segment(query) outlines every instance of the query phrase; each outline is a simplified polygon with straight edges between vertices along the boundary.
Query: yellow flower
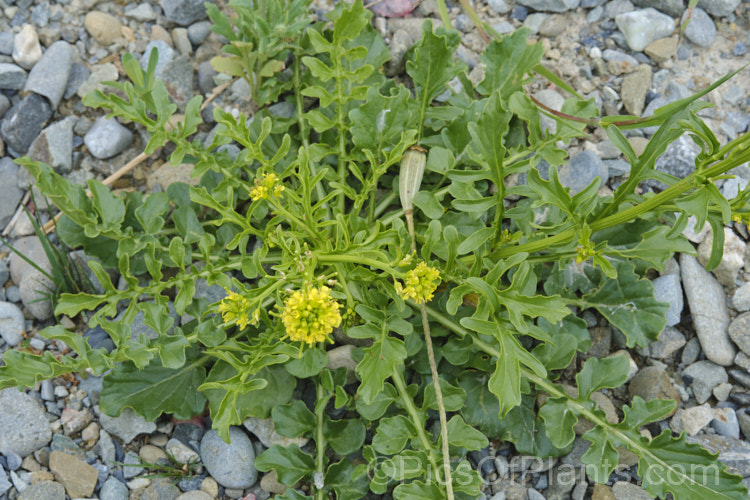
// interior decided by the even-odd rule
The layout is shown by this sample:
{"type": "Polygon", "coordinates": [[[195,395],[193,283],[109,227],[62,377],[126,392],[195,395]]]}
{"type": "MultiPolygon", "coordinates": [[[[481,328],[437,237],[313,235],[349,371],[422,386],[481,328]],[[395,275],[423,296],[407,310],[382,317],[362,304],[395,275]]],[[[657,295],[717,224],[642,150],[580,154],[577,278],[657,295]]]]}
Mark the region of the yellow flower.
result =
{"type": "Polygon", "coordinates": [[[403,284],[398,281],[395,282],[395,288],[397,293],[405,300],[411,298],[418,303],[426,303],[433,299],[433,294],[440,282],[440,275],[438,270],[429,266],[422,261],[414,269],[407,272],[406,277],[403,284]]]}
{"type": "Polygon", "coordinates": [[[235,321],[239,328],[244,329],[250,324],[257,324],[260,312],[257,308],[253,314],[252,319],[247,315],[250,307],[250,301],[238,293],[228,291],[228,296],[223,299],[219,305],[218,309],[221,314],[225,324],[229,324],[235,321]]]}
{"type": "Polygon", "coordinates": [[[328,287],[323,286],[319,288],[308,288],[296,291],[285,300],[282,316],[282,320],[289,338],[293,341],[305,342],[310,345],[327,340],[333,329],[341,324],[340,306],[331,295],[328,287]]]}
{"type": "Polygon", "coordinates": [[[279,178],[273,173],[263,174],[262,178],[256,178],[254,187],[249,190],[249,194],[252,200],[256,201],[260,199],[267,199],[269,196],[280,197],[285,188],[283,185],[279,183],[279,178]]]}

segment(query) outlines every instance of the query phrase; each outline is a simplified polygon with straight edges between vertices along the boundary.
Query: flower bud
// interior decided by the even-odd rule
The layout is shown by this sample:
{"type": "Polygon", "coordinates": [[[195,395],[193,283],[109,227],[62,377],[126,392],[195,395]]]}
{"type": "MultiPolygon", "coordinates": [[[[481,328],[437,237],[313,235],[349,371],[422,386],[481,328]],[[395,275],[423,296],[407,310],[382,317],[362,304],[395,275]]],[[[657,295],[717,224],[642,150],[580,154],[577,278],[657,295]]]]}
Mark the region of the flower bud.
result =
{"type": "Polygon", "coordinates": [[[413,200],[420,188],[426,163],[426,150],[418,145],[415,145],[410,147],[402,157],[399,179],[399,193],[402,206],[405,212],[410,212],[413,208],[413,200]]]}

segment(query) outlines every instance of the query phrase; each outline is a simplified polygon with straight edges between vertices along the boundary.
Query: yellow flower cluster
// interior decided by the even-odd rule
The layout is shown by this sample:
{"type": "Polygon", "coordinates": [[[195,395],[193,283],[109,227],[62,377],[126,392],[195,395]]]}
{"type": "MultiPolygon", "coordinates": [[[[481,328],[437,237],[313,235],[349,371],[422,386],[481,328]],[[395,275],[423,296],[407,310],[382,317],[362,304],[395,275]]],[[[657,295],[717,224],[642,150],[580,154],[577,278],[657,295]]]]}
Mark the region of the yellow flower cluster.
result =
{"type": "Polygon", "coordinates": [[[429,266],[423,260],[414,269],[407,272],[406,277],[403,284],[398,281],[394,282],[396,291],[402,298],[406,300],[410,298],[419,303],[426,303],[433,299],[433,294],[440,282],[440,275],[438,270],[429,266]]]}
{"type": "Polygon", "coordinates": [[[241,295],[237,293],[229,291],[228,296],[223,299],[219,305],[218,309],[221,314],[225,324],[235,322],[239,328],[243,329],[250,324],[254,325],[258,323],[260,315],[260,310],[256,309],[253,313],[251,318],[248,314],[250,306],[250,301],[241,295]]]}
{"type": "Polygon", "coordinates": [[[580,264],[586,261],[590,258],[595,256],[597,252],[596,251],[594,245],[590,240],[579,245],[576,249],[576,262],[580,264]]]}
{"type": "Polygon", "coordinates": [[[255,186],[249,190],[249,194],[252,200],[256,201],[260,199],[266,199],[270,196],[279,197],[285,189],[283,185],[279,183],[279,179],[277,175],[273,173],[266,173],[260,178],[255,180],[255,186]]]}
{"type": "Polygon", "coordinates": [[[341,324],[340,306],[331,295],[329,287],[321,287],[295,291],[285,302],[282,314],[282,320],[289,338],[293,341],[305,342],[310,345],[327,340],[333,329],[341,324]]]}

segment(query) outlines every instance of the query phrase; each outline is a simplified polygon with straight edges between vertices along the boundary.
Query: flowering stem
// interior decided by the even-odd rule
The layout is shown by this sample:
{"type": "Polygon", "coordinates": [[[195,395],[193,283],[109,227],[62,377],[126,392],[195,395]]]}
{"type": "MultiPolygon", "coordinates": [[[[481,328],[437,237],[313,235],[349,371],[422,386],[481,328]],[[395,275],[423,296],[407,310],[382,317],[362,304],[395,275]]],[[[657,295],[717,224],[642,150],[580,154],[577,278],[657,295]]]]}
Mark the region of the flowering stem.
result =
{"type": "MultiPolygon", "coordinates": [[[[315,409],[316,423],[316,471],[314,481],[317,489],[318,481],[322,482],[324,476],[325,466],[325,452],[327,444],[323,430],[325,415],[325,407],[330,396],[326,397],[325,390],[318,379],[316,383],[316,399],[317,401],[315,409]]],[[[316,500],[325,500],[324,488],[321,488],[316,490],[316,500]]]]}
{"type": "Polygon", "coordinates": [[[321,242],[319,234],[317,233],[311,228],[297,217],[284,208],[281,204],[276,202],[273,198],[269,198],[269,201],[278,212],[299,227],[302,227],[312,238],[314,240],[321,242]]]}

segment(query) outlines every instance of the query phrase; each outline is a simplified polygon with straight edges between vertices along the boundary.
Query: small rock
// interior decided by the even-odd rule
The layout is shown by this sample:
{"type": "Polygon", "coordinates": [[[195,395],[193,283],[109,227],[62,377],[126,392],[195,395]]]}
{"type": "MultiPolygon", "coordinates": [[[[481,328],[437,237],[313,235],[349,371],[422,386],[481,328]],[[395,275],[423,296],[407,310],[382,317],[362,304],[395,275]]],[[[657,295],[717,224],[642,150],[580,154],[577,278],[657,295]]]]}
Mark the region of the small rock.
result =
{"type": "Polygon", "coordinates": [[[616,500],[614,495],[612,491],[608,486],[601,484],[594,484],[592,495],[592,500],[616,500]]]}
{"type": "Polygon", "coordinates": [[[76,433],[82,430],[93,421],[93,415],[86,409],[80,410],[80,411],[70,408],[63,409],[60,421],[66,434],[71,435],[76,433]]]}
{"type": "Polygon", "coordinates": [[[129,18],[137,21],[144,22],[148,22],[156,20],[156,15],[152,6],[148,3],[141,3],[136,5],[136,7],[124,11],[124,15],[129,18]]]}
{"type": "MultiPolygon", "coordinates": [[[[352,355],[355,345],[347,344],[332,349],[326,352],[328,358],[328,362],[326,368],[330,370],[334,370],[341,367],[345,367],[347,370],[347,384],[352,383],[356,381],[356,373],[355,371],[358,364],[353,358],[352,355]]],[[[263,439],[259,438],[262,443],[263,439]]],[[[247,428],[252,432],[252,429],[247,428]]]]}
{"type": "Polygon", "coordinates": [[[0,63],[0,89],[5,90],[20,90],[25,84],[27,77],[26,71],[17,65],[9,63],[0,63]]]}
{"type": "Polygon", "coordinates": [[[129,490],[125,484],[113,477],[109,477],[104,483],[99,493],[100,500],[128,500],[129,496],[129,490]]]}
{"type": "Polygon", "coordinates": [[[214,497],[218,496],[219,492],[219,488],[218,484],[214,479],[210,477],[205,477],[201,483],[200,490],[214,497]]]}
{"type": "Polygon", "coordinates": [[[258,474],[254,465],[255,457],[255,451],[251,441],[239,427],[229,427],[230,444],[225,443],[214,429],[206,432],[201,442],[200,456],[206,468],[210,474],[218,483],[227,488],[250,488],[256,483],[258,474]]]}
{"type": "MultiPolygon", "coordinates": [[[[716,36],[716,26],[714,22],[702,8],[694,8],[692,16],[684,32],[686,37],[693,43],[701,47],[709,47],[713,42],[716,36]]],[[[682,23],[686,21],[687,12],[682,17],[682,23]]]]}
{"type": "MultiPolygon", "coordinates": [[[[172,40],[177,51],[182,55],[188,56],[192,54],[193,51],[191,42],[190,42],[186,28],[175,28],[172,32],[172,40]]],[[[192,63],[191,65],[191,71],[192,69],[192,63]]]]}
{"type": "Polygon", "coordinates": [[[736,351],[728,336],[729,317],[723,288],[716,279],[702,267],[696,258],[683,253],[680,258],[681,275],[683,286],[693,318],[694,325],[701,346],[708,359],[719,365],[728,366],[732,364],[736,351]]]}
{"type": "Polygon", "coordinates": [[[654,399],[673,399],[678,405],[681,399],[673,386],[666,372],[663,368],[656,366],[649,366],[641,369],[632,379],[628,387],[628,391],[631,399],[636,396],[638,396],[647,401],[654,399]]]}
{"type": "Polygon", "coordinates": [[[91,422],[82,430],[81,435],[81,439],[89,446],[96,442],[99,438],[100,428],[98,422],[91,422]]]}
{"type": "Polygon", "coordinates": [[[18,500],[65,500],[65,489],[63,485],[57,482],[48,480],[33,484],[28,487],[18,496],[18,500]]]}
{"type": "Polygon", "coordinates": [[[187,28],[187,32],[189,40],[194,46],[198,46],[202,44],[211,32],[211,21],[201,21],[192,24],[187,28]]]}
{"type": "Polygon", "coordinates": [[[15,35],[12,56],[14,62],[23,68],[29,70],[42,58],[42,51],[37,33],[31,24],[24,24],[19,32],[15,35]]]}
{"type": "Polygon", "coordinates": [[[161,0],[160,4],[167,19],[172,22],[179,25],[186,26],[203,19],[206,18],[206,11],[203,0],[161,0]]]}
{"type": "Polygon", "coordinates": [[[607,67],[610,73],[615,76],[635,71],[639,64],[638,60],[629,55],[619,51],[611,49],[607,49],[602,52],[602,57],[607,63],[607,67]]]}
{"type": "Polygon", "coordinates": [[[16,305],[9,302],[0,302],[0,336],[9,346],[13,347],[19,344],[23,339],[22,333],[24,332],[25,325],[25,321],[23,313],[16,305]]]}
{"type": "Polygon", "coordinates": [[[153,482],[143,493],[140,500],[176,500],[181,494],[180,490],[167,478],[156,478],[153,482]]]}
{"type": "Polygon", "coordinates": [[[670,422],[670,426],[674,432],[679,433],[684,431],[690,436],[694,436],[704,428],[709,425],[714,418],[713,411],[709,404],[702,405],[678,410],[670,422]]]}
{"type": "Polygon", "coordinates": [[[676,54],[679,40],[673,36],[668,38],[661,38],[650,43],[644,50],[647,55],[657,63],[661,64],[673,58],[676,54]]]}
{"type": "Polygon", "coordinates": [[[58,41],[50,45],[41,58],[30,71],[23,91],[34,92],[49,99],[53,110],[57,108],[64,95],[72,64],[72,50],[71,45],[64,41],[58,41]]]}
{"type": "Polygon", "coordinates": [[[111,436],[104,429],[100,429],[99,436],[99,440],[96,446],[97,452],[104,464],[109,465],[114,463],[116,459],[116,450],[114,442],[111,436]]]}
{"type": "Polygon", "coordinates": [[[185,55],[181,55],[175,59],[165,64],[159,76],[164,82],[167,92],[180,111],[184,111],[187,103],[193,95],[193,64],[191,58],[185,55]]]}
{"type": "Polygon", "coordinates": [[[46,99],[36,94],[31,93],[16,103],[5,115],[0,126],[0,133],[8,148],[17,156],[25,154],[33,141],[42,130],[43,126],[52,117],[52,111],[46,99]]]}
{"type": "Polygon", "coordinates": [[[89,497],[94,491],[97,482],[98,474],[97,469],[86,463],[72,456],[62,452],[56,451],[52,451],[50,455],[50,469],[54,474],[57,480],[63,484],[68,495],[72,498],[78,498],[89,497]]]}
{"type": "MultiPolygon", "coordinates": [[[[680,323],[681,319],[681,314],[684,306],[683,301],[683,293],[680,280],[680,276],[676,274],[672,274],[659,277],[652,281],[654,288],[654,297],[657,301],[669,303],[669,309],[666,315],[667,327],[671,327],[680,323]]],[[[682,346],[679,345],[671,351],[672,352],[682,346]]],[[[685,341],[683,336],[682,341],[683,346],[685,341]]]]}
{"type": "Polygon", "coordinates": [[[740,3],[740,0],[698,0],[698,7],[705,10],[709,14],[715,17],[726,17],[732,14],[740,3]]]}
{"type": "Polygon", "coordinates": [[[690,241],[694,243],[700,243],[704,240],[710,229],[710,226],[708,222],[704,222],[703,226],[700,230],[696,232],[697,220],[694,215],[688,218],[688,223],[685,229],[682,234],[690,241]]]}
{"type": "Polygon", "coordinates": [[[0,453],[5,454],[12,452],[24,457],[48,444],[52,436],[51,430],[44,411],[32,397],[13,388],[9,388],[0,391],[0,453]]]}
{"type": "Polygon", "coordinates": [[[517,0],[517,3],[526,7],[531,8],[537,11],[546,12],[563,12],[577,8],[581,0],[517,0]]]}
{"type": "Polygon", "coordinates": [[[559,180],[564,187],[570,188],[571,194],[575,194],[581,191],[598,177],[600,186],[606,184],[608,177],[608,171],[606,167],[596,154],[590,151],[583,151],[572,157],[569,162],[561,167],[559,171],[559,180]]]}
{"type": "Polygon", "coordinates": [[[114,118],[108,118],[102,115],[94,124],[84,137],[84,142],[92,155],[99,159],[108,159],[120,153],[131,144],[133,140],[133,136],[132,132],[122,125],[114,118]]]}
{"type": "MultiPolygon", "coordinates": [[[[669,325],[665,330],[661,332],[657,340],[653,342],[649,345],[649,357],[656,359],[663,359],[667,358],[684,346],[687,342],[683,334],[679,330],[669,325]]],[[[682,296],[680,294],[680,301],[682,296]]]]}
{"type": "Polygon", "coordinates": [[[622,83],[621,90],[621,97],[626,110],[632,115],[639,116],[643,113],[646,95],[651,87],[652,70],[650,66],[646,64],[640,64],[635,72],[625,76],[622,83]]]}
{"type": "Polygon", "coordinates": [[[651,7],[672,17],[679,17],[685,9],[684,0],[631,0],[634,5],[640,7],[651,7]]]}
{"type": "Polygon", "coordinates": [[[546,18],[540,27],[539,34],[546,37],[553,38],[558,36],[563,33],[569,24],[569,20],[566,16],[558,14],[553,14],[546,18]]]}
{"type": "Polygon", "coordinates": [[[491,10],[498,14],[508,14],[511,10],[511,6],[509,5],[507,0],[488,0],[487,4],[491,10]]]}
{"type": "Polygon", "coordinates": [[[644,9],[620,14],[615,17],[615,21],[619,29],[624,35],[629,46],[633,51],[640,52],[653,41],[670,36],[674,30],[674,20],[670,17],[660,12],[653,8],[644,9]]]}
{"type": "Polygon", "coordinates": [[[733,438],[714,434],[703,434],[686,440],[689,442],[698,444],[712,453],[719,453],[718,460],[727,465],[729,473],[739,474],[743,477],[750,476],[750,444],[733,438]]]}
{"type": "Polygon", "coordinates": [[[109,46],[122,36],[121,34],[122,24],[117,18],[107,13],[96,11],[92,11],[87,13],[84,19],[84,26],[88,32],[96,41],[105,46],[109,46]]]}
{"type": "Polygon", "coordinates": [[[723,383],[716,386],[712,391],[714,396],[718,401],[722,402],[727,400],[733,388],[732,384],[727,382],[728,383],[723,383]]]}
{"type": "Polygon", "coordinates": [[[279,482],[276,472],[272,470],[264,475],[261,479],[260,484],[261,489],[267,492],[279,495],[283,495],[286,491],[287,487],[279,482]]]}
{"type": "Polygon", "coordinates": [[[141,461],[139,457],[136,453],[132,451],[128,451],[125,455],[123,462],[123,475],[126,480],[128,480],[140,475],[144,471],[144,467],[141,466],[141,461]]]}
{"type": "MultiPolygon", "coordinates": [[[[746,248],[746,244],[734,232],[731,228],[724,227],[724,247],[722,260],[719,264],[712,272],[718,281],[725,286],[734,286],[739,270],[744,266],[744,256],[746,248]]],[[[704,266],[706,266],[710,258],[713,239],[713,231],[709,230],[707,236],[698,247],[698,260],[704,266]]]]}
{"type": "Polygon", "coordinates": [[[179,496],[176,500],[213,500],[214,497],[202,491],[198,490],[193,490],[195,491],[190,491],[186,492],[179,496]]]}
{"type": "Polygon", "coordinates": [[[53,310],[49,295],[58,288],[52,279],[35,269],[24,276],[19,285],[19,291],[21,300],[25,308],[37,319],[41,321],[47,320],[53,316],[53,310]]]}
{"type": "MultiPolygon", "coordinates": [[[[90,93],[96,90],[105,91],[106,89],[102,82],[111,81],[117,81],[119,77],[119,74],[116,66],[111,63],[105,63],[92,66],[90,73],[86,80],[80,85],[76,93],[80,98],[83,98],[90,93]]],[[[83,122],[79,119],[79,123],[83,122]]]]}
{"type": "Polygon", "coordinates": [[[43,162],[62,174],[68,173],[72,170],[73,127],[75,122],[75,118],[66,118],[47,127],[39,134],[29,148],[28,154],[33,160],[43,162]]]}
{"type": "MultiPolygon", "coordinates": [[[[560,111],[565,101],[564,97],[554,90],[552,89],[544,89],[534,94],[535,99],[552,109],[560,111]]],[[[541,127],[543,132],[549,131],[553,134],[557,131],[557,121],[540,112],[541,127]]]]}
{"type": "Polygon", "coordinates": [[[178,463],[183,464],[196,463],[200,461],[200,456],[192,449],[176,439],[172,438],[166,443],[166,449],[174,458],[178,463]]]}
{"type": "MultiPolygon", "coordinates": [[[[0,159],[0,229],[5,228],[8,223],[13,216],[20,201],[22,200],[24,192],[18,186],[18,180],[20,167],[12,161],[13,160],[8,157],[0,159]]],[[[4,280],[0,279],[0,286],[4,285],[8,278],[6,275],[8,272],[7,267],[4,271],[0,271],[0,276],[4,276],[4,280]]]]}
{"type": "Polygon", "coordinates": [[[711,427],[715,430],[717,434],[735,439],[739,439],[740,435],[740,428],[735,410],[728,407],[721,408],[714,408],[713,410],[714,418],[711,423],[711,427]]]}
{"type": "Polygon", "coordinates": [[[122,411],[119,417],[111,417],[103,413],[99,415],[101,425],[107,432],[116,436],[122,440],[125,444],[130,443],[134,438],[140,434],[150,434],[156,430],[156,424],[152,422],[148,422],[142,417],[135,414],[132,409],[126,407],[122,411]]]}
{"type": "Polygon", "coordinates": [[[303,437],[289,438],[282,436],[275,431],[272,418],[262,419],[255,417],[250,417],[243,422],[243,426],[250,432],[254,434],[265,447],[269,448],[276,444],[287,447],[292,444],[296,444],[302,448],[309,440],[303,437]]]}
{"type": "Polygon", "coordinates": [[[703,404],[711,397],[713,389],[718,385],[728,381],[728,375],[724,368],[709,361],[699,361],[686,368],[683,372],[683,378],[686,384],[691,386],[698,404],[703,404]]]}
{"type": "MultiPolygon", "coordinates": [[[[736,289],[732,298],[732,307],[739,312],[744,312],[750,310],[750,283],[746,283],[736,289]]],[[[0,227],[2,227],[2,223],[0,223],[0,227]]],[[[2,189],[1,185],[0,189],[2,189]]]]}
{"type": "Polygon", "coordinates": [[[736,317],[729,326],[728,332],[731,339],[746,355],[750,355],[750,312],[746,312],[736,317]]]}
{"type": "Polygon", "coordinates": [[[156,53],[158,60],[155,70],[155,74],[156,78],[161,77],[163,71],[167,64],[171,62],[176,56],[174,49],[169,46],[165,41],[159,40],[155,40],[148,43],[145,48],[140,61],[141,68],[145,71],[148,67],[148,63],[153,50],[156,50],[156,53]]]}

